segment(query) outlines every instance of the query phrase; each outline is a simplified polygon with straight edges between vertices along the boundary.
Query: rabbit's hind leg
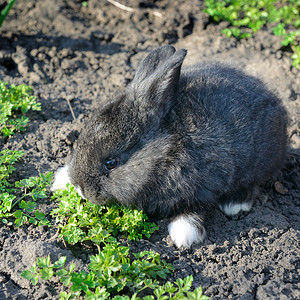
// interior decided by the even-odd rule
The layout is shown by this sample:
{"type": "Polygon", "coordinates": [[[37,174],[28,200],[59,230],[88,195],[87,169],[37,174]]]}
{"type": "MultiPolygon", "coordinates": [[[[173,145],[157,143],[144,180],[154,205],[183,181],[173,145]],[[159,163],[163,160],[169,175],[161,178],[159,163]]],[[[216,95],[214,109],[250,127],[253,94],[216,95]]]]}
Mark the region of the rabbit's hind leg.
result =
{"type": "Polygon", "coordinates": [[[258,189],[255,185],[254,187],[249,189],[243,188],[230,194],[226,194],[219,198],[219,207],[222,212],[226,215],[228,216],[232,216],[236,215],[242,211],[250,211],[251,208],[254,202],[254,200],[258,193],[258,189]]]}
{"type": "Polygon", "coordinates": [[[169,235],[178,248],[185,247],[189,248],[193,243],[197,243],[202,242],[206,235],[206,232],[204,227],[202,218],[199,215],[192,213],[188,214],[183,214],[176,216],[168,226],[169,235]]]}

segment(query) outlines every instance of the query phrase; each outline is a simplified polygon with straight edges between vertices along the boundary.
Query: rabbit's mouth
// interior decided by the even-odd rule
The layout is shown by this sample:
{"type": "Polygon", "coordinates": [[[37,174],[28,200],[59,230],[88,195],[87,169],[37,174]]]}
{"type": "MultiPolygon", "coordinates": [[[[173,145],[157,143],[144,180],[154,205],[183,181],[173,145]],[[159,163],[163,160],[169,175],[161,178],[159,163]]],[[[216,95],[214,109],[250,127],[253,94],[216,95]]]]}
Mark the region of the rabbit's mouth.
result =
{"type": "Polygon", "coordinates": [[[88,201],[93,204],[101,205],[112,204],[110,203],[115,203],[117,202],[116,199],[112,198],[100,197],[95,196],[97,197],[94,197],[88,198],[88,201]]]}
{"type": "Polygon", "coordinates": [[[94,192],[88,191],[82,191],[79,186],[79,189],[76,188],[76,190],[81,197],[88,200],[90,203],[100,205],[104,205],[113,203],[117,202],[116,199],[111,196],[108,196],[100,195],[94,192]]]}

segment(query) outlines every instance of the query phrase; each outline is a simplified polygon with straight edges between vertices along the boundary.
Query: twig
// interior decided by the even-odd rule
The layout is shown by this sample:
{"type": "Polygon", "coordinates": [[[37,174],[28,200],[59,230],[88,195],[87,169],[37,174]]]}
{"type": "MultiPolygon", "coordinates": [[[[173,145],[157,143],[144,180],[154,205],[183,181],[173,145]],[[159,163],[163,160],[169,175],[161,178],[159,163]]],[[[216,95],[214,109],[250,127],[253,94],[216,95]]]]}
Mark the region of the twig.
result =
{"type": "MultiPolygon", "coordinates": [[[[129,12],[135,12],[138,10],[131,7],[126,6],[114,0],[106,0],[113,5],[114,5],[119,8],[129,12]]],[[[161,18],[163,17],[161,13],[157,11],[154,11],[146,9],[146,11],[155,16],[161,18]]]]}
{"type": "Polygon", "coordinates": [[[153,15],[158,17],[162,19],[163,17],[163,16],[160,12],[156,11],[152,11],[154,12],[150,11],[153,15]]]}
{"type": "Polygon", "coordinates": [[[63,243],[65,247],[66,249],[67,247],[67,246],[66,242],[64,238],[62,238],[63,243]]]}
{"type": "MultiPolygon", "coordinates": [[[[54,236],[52,236],[49,240],[49,241],[56,240],[57,237],[59,236],[60,228],[58,228],[57,231],[54,236]]],[[[67,247],[67,245],[65,240],[62,236],[62,241],[65,247],[66,249],[67,247]]]]}
{"type": "Polygon", "coordinates": [[[75,114],[74,113],[69,99],[66,99],[71,112],[73,119],[76,120],[75,114]]]}
{"type": "Polygon", "coordinates": [[[135,9],[124,5],[116,1],[112,0],[106,0],[109,2],[119,8],[129,12],[134,12],[135,10],[135,9]]]}
{"type": "Polygon", "coordinates": [[[55,236],[54,234],[50,239],[49,237],[49,241],[55,240],[59,235],[60,229],[61,228],[58,228],[56,234],[55,232],[55,236]]]}

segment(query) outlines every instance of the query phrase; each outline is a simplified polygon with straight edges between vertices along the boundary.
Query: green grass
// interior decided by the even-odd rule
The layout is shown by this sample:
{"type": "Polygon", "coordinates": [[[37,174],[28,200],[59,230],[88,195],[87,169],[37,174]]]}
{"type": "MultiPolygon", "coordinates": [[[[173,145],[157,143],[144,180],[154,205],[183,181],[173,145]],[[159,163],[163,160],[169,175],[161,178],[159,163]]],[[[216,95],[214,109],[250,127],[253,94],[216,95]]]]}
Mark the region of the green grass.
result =
{"type": "Polygon", "coordinates": [[[300,0],[251,0],[247,1],[239,0],[225,0],[221,1],[211,0],[204,0],[206,7],[204,11],[209,14],[214,22],[226,21],[229,22],[230,26],[222,30],[222,33],[229,37],[233,36],[239,39],[250,38],[258,31],[268,24],[272,25],[273,33],[276,35],[282,37],[282,46],[290,48],[293,53],[291,57],[293,66],[299,68],[300,62],[300,47],[299,43],[300,37],[300,17],[300,0]]]}
{"type": "Polygon", "coordinates": [[[9,87],[7,87],[7,83],[0,81],[0,134],[6,137],[10,136],[14,134],[19,131],[24,131],[27,124],[30,120],[24,115],[30,110],[41,111],[41,104],[36,102],[36,97],[31,95],[32,90],[30,86],[24,85],[18,85],[20,86],[12,85],[9,87]]]}

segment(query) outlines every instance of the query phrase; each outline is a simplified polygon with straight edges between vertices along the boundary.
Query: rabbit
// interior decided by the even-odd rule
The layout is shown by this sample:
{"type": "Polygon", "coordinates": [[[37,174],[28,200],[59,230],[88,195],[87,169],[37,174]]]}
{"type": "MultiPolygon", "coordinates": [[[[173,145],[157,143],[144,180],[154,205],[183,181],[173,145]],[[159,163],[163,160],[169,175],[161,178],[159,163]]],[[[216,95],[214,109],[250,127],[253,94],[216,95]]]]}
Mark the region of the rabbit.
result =
{"type": "Polygon", "coordinates": [[[190,247],[194,243],[202,242],[206,235],[205,220],[207,215],[219,208],[227,215],[231,216],[243,211],[249,211],[253,203],[258,185],[262,184],[284,165],[287,145],[287,114],[278,97],[268,90],[260,80],[246,74],[242,71],[217,62],[209,62],[182,68],[182,64],[188,52],[184,49],[176,50],[173,46],[165,45],[149,53],[140,64],[132,81],[109,102],[91,114],[77,141],[77,146],[72,153],[68,163],[56,173],[52,190],[65,187],[66,183],[71,181],[81,196],[96,204],[105,204],[115,201],[123,205],[132,205],[143,210],[152,219],[170,218],[168,229],[171,238],[177,247],[190,247]]]}

